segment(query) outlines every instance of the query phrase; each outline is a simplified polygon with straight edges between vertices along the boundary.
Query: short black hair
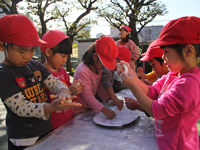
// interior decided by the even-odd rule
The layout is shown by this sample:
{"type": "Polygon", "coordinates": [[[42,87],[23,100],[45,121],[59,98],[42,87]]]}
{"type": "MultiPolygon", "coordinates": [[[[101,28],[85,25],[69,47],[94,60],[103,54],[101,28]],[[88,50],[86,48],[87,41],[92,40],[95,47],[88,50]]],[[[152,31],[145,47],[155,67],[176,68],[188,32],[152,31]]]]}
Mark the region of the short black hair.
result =
{"type": "Polygon", "coordinates": [[[154,59],[158,61],[161,65],[164,63],[164,59],[163,61],[162,57],[154,57],[154,59]]]}
{"type": "Polygon", "coordinates": [[[67,38],[63,40],[58,44],[54,47],[52,48],[51,49],[53,53],[53,55],[57,53],[64,54],[72,54],[72,46],[71,42],[69,38],[67,38]]]}

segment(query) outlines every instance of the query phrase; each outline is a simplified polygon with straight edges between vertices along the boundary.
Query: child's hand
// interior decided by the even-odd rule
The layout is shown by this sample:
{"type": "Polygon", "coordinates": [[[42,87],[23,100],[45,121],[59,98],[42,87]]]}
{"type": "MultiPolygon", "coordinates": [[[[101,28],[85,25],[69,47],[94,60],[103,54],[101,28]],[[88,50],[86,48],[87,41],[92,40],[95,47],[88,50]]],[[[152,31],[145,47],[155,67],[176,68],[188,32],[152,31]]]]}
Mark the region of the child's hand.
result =
{"type": "Polygon", "coordinates": [[[121,78],[122,84],[129,89],[131,89],[135,84],[136,86],[136,82],[132,74],[130,73],[122,72],[120,76],[121,78]]]}
{"type": "Polygon", "coordinates": [[[50,95],[50,98],[53,99],[59,99],[61,102],[62,103],[66,102],[65,101],[65,100],[69,100],[73,98],[72,97],[68,89],[63,88],[61,89],[60,89],[57,95],[50,95]]]}
{"type": "Polygon", "coordinates": [[[111,105],[117,105],[118,109],[121,111],[123,107],[124,103],[124,101],[120,99],[115,99],[117,100],[111,100],[111,105]]]}
{"type": "Polygon", "coordinates": [[[76,81],[76,80],[72,83],[74,84],[71,84],[69,88],[71,92],[72,93],[76,95],[80,93],[84,90],[85,84],[84,84],[79,80],[76,81]]]}
{"type": "Polygon", "coordinates": [[[68,109],[72,107],[79,107],[83,106],[79,103],[73,102],[74,103],[69,103],[65,102],[67,103],[62,103],[62,101],[58,99],[54,99],[56,100],[53,100],[50,104],[52,108],[52,110],[56,110],[54,111],[59,110],[63,110],[68,109]]]}
{"type": "Polygon", "coordinates": [[[140,75],[143,74],[143,68],[142,67],[138,67],[137,69],[137,73],[140,75]]]}
{"type": "Polygon", "coordinates": [[[131,110],[137,110],[138,109],[138,105],[139,105],[138,101],[137,101],[132,98],[128,97],[124,97],[125,99],[125,103],[127,108],[131,110]]]}
{"type": "Polygon", "coordinates": [[[126,71],[123,65],[127,65],[126,66],[128,70],[127,72],[131,73],[132,74],[136,73],[131,69],[131,68],[129,64],[130,63],[128,63],[124,61],[120,61],[120,63],[117,63],[117,72],[119,75],[124,71],[126,71]]]}
{"type": "Polygon", "coordinates": [[[103,107],[102,110],[101,110],[108,119],[113,119],[116,115],[114,111],[110,109],[108,109],[105,107],[103,107]]]}

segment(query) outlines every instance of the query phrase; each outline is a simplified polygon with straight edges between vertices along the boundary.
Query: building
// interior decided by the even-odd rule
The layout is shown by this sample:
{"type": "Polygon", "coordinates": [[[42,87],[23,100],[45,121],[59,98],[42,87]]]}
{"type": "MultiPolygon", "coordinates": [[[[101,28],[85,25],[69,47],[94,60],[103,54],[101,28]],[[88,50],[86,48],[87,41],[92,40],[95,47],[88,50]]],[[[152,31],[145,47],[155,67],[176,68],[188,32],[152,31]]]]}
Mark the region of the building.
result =
{"type": "MultiPolygon", "coordinates": [[[[150,43],[159,37],[160,33],[164,26],[160,25],[156,26],[147,26],[142,29],[140,33],[139,31],[138,37],[140,42],[143,42],[150,43]]],[[[110,36],[113,37],[118,37],[119,33],[119,30],[117,28],[111,27],[110,28],[110,36]]]]}
{"type": "Polygon", "coordinates": [[[144,27],[138,35],[139,41],[141,42],[150,43],[155,40],[159,38],[160,33],[162,30],[164,26],[160,25],[156,26],[148,26],[144,27]]]}

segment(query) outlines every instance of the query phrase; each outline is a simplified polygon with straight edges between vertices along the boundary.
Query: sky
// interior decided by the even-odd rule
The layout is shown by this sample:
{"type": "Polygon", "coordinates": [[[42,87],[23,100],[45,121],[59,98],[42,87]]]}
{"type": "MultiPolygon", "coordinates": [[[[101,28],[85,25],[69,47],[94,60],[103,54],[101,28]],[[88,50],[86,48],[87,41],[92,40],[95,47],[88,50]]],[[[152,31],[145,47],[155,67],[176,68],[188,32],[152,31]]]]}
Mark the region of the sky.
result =
{"type": "MultiPolygon", "coordinates": [[[[200,17],[200,0],[157,0],[159,1],[163,4],[165,4],[168,12],[166,15],[162,16],[157,16],[151,23],[147,24],[147,26],[162,25],[166,25],[169,21],[185,16],[193,16],[200,17]]],[[[102,33],[106,35],[109,35],[110,33],[110,29],[109,24],[105,21],[100,21],[98,25],[92,27],[91,30],[91,38],[95,38],[97,33],[102,33]]]]}

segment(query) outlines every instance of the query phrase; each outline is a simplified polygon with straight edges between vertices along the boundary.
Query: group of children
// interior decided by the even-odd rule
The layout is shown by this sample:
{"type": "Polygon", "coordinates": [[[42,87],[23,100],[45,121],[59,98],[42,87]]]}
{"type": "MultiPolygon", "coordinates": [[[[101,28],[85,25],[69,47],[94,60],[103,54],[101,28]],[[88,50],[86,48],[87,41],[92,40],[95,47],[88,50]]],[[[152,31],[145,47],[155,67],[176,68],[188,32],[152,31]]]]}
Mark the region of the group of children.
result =
{"type": "Polygon", "coordinates": [[[136,45],[128,38],[128,34],[132,30],[127,26],[120,27],[120,35],[121,39],[116,43],[110,36],[104,36],[94,42],[82,57],[82,63],[78,66],[74,75],[74,80],[71,84],[69,76],[63,66],[67,61],[68,56],[72,53],[72,45],[68,36],[64,33],[58,30],[51,30],[44,34],[41,41],[34,25],[26,16],[19,15],[8,15],[0,18],[0,49],[5,55],[5,59],[0,65],[0,97],[4,104],[7,110],[6,120],[8,137],[8,146],[9,150],[15,150],[22,149],[33,144],[46,135],[52,130],[60,126],[75,116],[88,109],[92,109],[97,113],[101,110],[110,120],[116,116],[114,111],[105,107],[95,98],[96,93],[104,102],[109,100],[121,110],[123,106],[123,100],[118,99],[112,87],[114,76],[114,71],[117,71],[121,78],[123,85],[130,89],[137,99],[137,101],[126,97],[125,101],[127,108],[133,110],[137,109],[145,112],[150,116],[155,118],[155,133],[159,149],[198,149],[199,145],[198,134],[196,124],[199,118],[200,110],[200,99],[199,95],[200,75],[200,71],[196,63],[197,59],[200,54],[200,29],[198,26],[200,19],[196,17],[183,17],[169,22],[162,31],[158,39],[151,44],[141,60],[148,61],[159,78],[151,85],[144,84],[137,76],[134,70],[135,66],[133,62],[139,58],[139,53],[136,45]],[[43,64],[32,59],[36,46],[39,46],[44,56],[43,64]],[[128,67],[128,72],[124,71],[123,64],[128,67]]]}

